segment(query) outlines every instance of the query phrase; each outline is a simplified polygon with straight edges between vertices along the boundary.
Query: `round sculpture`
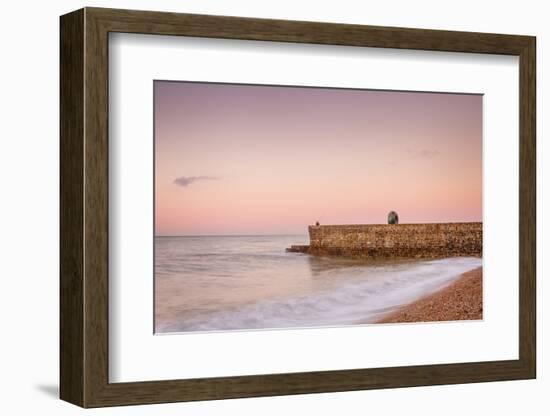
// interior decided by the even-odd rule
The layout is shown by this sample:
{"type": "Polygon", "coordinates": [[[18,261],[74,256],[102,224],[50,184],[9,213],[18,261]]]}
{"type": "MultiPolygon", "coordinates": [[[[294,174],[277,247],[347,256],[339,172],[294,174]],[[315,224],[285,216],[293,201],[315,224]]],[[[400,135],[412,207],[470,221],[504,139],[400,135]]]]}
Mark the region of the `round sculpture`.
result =
{"type": "Polygon", "coordinates": [[[390,211],[388,214],[388,224],[398,224],[399,220],[398,215],[395,211],[390,211]]]}

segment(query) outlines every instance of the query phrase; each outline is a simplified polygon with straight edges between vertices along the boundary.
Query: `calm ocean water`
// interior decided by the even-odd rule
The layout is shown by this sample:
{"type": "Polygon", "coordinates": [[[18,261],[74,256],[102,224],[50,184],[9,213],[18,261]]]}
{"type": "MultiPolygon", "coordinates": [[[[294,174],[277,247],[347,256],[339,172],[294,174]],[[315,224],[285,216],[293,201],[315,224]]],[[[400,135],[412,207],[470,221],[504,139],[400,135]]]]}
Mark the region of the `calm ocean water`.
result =
{"type": "Polygon", "coordinates": [[[313,256],[285,252],[285,248],[293,244],[308,244],[307,236],[188,236],[184,237],[155,237],[155,331],[159,333],[329,326],[336,326],[375,322],[383,315],[442,287],[456,279],[460,274],[480,266],[483,262],[478,258],[459,258],[425,261],[404,261],[367,263],[354,260],[313,256]]]}

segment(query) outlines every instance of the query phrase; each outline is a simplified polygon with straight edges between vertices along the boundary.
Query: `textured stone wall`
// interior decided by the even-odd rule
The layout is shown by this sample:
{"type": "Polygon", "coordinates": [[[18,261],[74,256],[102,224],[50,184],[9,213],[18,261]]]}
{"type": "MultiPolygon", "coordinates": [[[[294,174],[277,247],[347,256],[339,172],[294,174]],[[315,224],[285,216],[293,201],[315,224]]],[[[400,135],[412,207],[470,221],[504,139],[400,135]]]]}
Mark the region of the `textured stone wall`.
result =
{"type": "Polygon", "coordinates": [[[393,225],[385,224],[363,225],[331,225],[309,226],[310,244],[308,252],[314,255],[331,255],[347,257],[380,258],[434,258],[464,256],[482,256],[482,223],[427,223],[425,224],[403,224],[393,225]]]}

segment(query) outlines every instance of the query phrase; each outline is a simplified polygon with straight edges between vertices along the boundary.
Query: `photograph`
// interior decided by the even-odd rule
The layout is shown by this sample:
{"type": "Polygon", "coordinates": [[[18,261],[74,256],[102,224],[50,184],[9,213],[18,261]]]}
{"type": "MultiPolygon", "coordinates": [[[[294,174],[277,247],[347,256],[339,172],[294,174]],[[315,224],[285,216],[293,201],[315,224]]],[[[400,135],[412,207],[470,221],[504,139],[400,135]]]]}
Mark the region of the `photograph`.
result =
{"type": "Polygon", "coordinates": [[[392,323],[475,320],[483,319],[482,250],[482,94],[401,91],[154,80],[154,199],[155,223],[154,254],[154,334],[219,331],[306,328],[392,323]]]}

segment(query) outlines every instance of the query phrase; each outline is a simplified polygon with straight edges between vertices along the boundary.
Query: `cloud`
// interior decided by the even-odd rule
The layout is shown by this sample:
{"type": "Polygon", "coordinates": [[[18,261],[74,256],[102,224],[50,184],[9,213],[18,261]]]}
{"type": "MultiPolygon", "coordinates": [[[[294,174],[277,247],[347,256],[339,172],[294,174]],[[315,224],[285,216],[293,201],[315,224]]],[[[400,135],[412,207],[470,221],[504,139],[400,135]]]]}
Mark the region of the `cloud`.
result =
{"type": "Polygon", "coordinates": [[[200,181],[219,180],[220,178],[212,176],[184,176],[177,178],[172,182],[175,184],[182,187],[186,187],[192,184],[193,183],[200,181]]]}

